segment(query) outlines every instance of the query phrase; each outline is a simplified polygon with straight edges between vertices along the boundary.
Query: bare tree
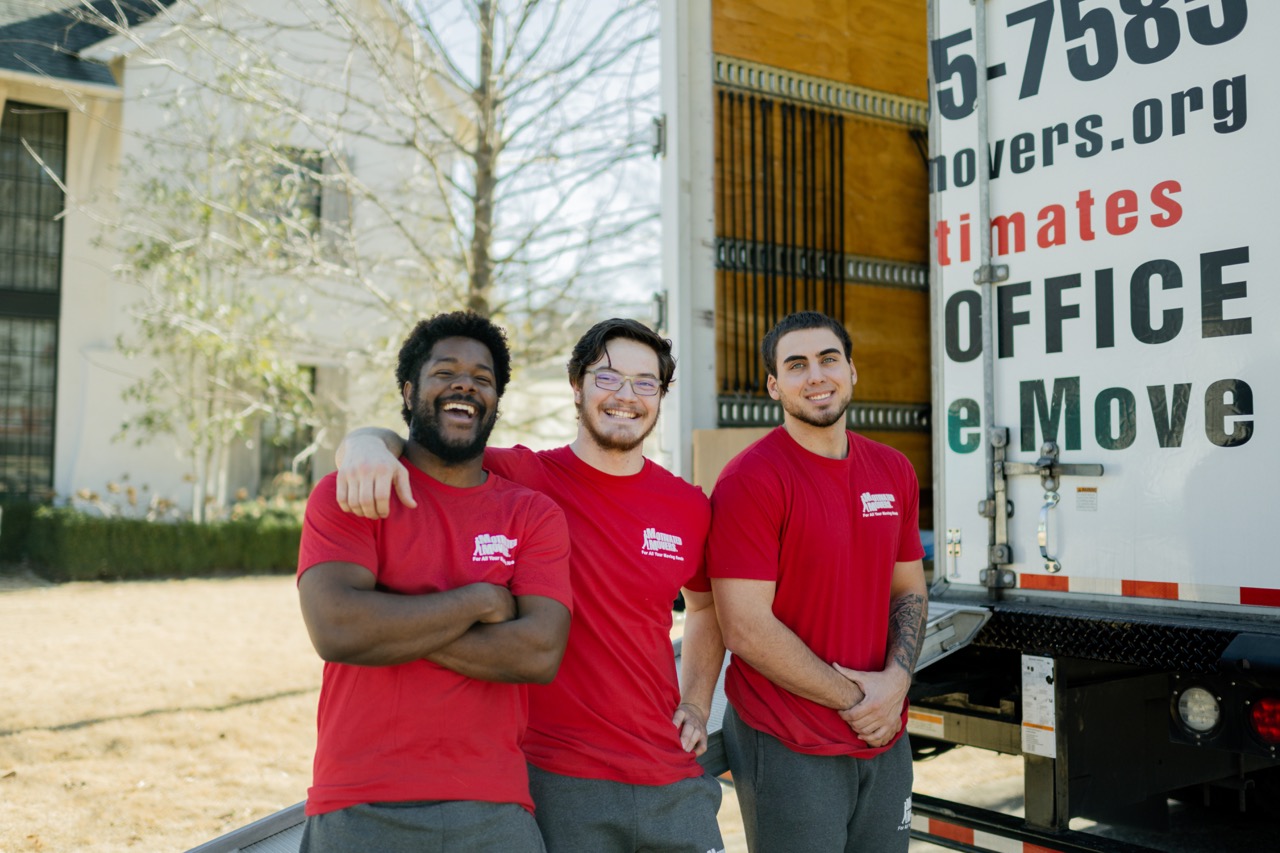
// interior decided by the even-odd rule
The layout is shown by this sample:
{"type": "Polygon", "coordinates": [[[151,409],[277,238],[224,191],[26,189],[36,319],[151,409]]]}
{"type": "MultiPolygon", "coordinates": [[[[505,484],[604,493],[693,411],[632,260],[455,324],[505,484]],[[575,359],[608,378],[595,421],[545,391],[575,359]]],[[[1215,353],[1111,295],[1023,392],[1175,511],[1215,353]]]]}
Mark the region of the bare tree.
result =
{"type": "Polygon", "coordinates": [[[310,276],[321,271],[327,295],[375,307],[399,328],[428,309],[465,306],[511,325],[523,358],[534,360],[564,349],[564,325],[616,293],[620,278],[652,286],[656,268],[646,243],[656,226],[656,195],[643,172],[649,119],[656,106],[656,4],[649,0],[284,0],[294,16],[259,10],[247,0],[195,0],[164,3],[159,0],[127,0],[131,6],[155,6],[155,20],[141,27],[128,25],[114,3],[84,3],[70,13],[133,42],[138,58],[167,69],[190,85],[274,115],[295,125],[326,166],[314,176],[331,195],[349,200],[353,226],[341,253],[330,243],[298,261],[310,276]],[[402,179],[389,184],[370,179],[362,148],[387,152],[403,169],[402,179]],[[340,74],[316,73],[317,57],[340,74]]]}
{"type": "MultiPolygon", "coordinates": [[[[151,120],[121,122],[126,151],[115,209],[95,207],[109,236],[124,250],[123,278],[143,287],[134,334],[123,336],[122,349],[148,357],[155,368],[129,391],[140,412],[128,426],[140,438],[167,430],[183,437],[197,475],[197,506],[225,501],[227,448],[264,412],[311,423],[316,411],[300,385],[298,365],[317,353],[349,350],[374,376],[383,376],[405,330],[422,315],[467,306],[506,325],[519,369],[562,357],[584,320],[606,303],[631,302],[656,283],[656,182],[647,161],[649,119],[656,106],[656,3],[652,0],[283,0],[270,4],[238,0],[32,0],[114,38],[88,57],[110,62],[123,55],[126,112],[151,111],[151,120]],[[300,301],[312,308],[313,320],[302,317],[300,301]]],[[[541,414],[508,410],[507,428],[541,414]]]]}

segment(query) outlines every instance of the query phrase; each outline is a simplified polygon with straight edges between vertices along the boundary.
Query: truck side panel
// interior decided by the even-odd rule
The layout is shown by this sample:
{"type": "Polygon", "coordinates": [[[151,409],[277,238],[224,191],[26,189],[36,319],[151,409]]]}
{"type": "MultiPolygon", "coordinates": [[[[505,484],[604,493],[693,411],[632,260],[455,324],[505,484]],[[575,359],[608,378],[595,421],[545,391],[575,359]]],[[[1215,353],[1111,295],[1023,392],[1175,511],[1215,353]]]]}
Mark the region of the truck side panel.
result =
{"type": "Polygon", "coordinates": [[[974,10],[968,0],[936,1],[930,172],[936,312],[943,389],[937,421],[945,436],[943,518],[948,537],[960,541],[947,572],[958,585],[978,585],[989,562],[987,523],[975,511],[986,479],[980,293],[973,277],[980,265],[982,163],[989,171],[992,264],[1007,265],[1007,275],[993,286],[995,425],[1009,428],[1008,462],[1035,464],[1046,441],[1056,442],[1062,463],[1101,463],[1102,477],[1063,475],[1049,489],[1038,475],[1009,475],[1011,568],[1020,589],[1200,603],[1236,609],[1280,605],[1280,582],[1261,556],[1269,480],[1280,457],[1265,436],[1280,392],[1280,352],[1265,329],[1280,312],[1280,292],[1266,283],[1280,256],[1268,222],[1274,199],[1272,154],[1280,117],[1262,94],[1280,63],[1273,42],[1280,20],[1278,5],[1240,0],[1168,4],[1095,4],[1077,21],[1078,4],[993,0],[987,4],[988,146],[978,152],[974,10]]]}

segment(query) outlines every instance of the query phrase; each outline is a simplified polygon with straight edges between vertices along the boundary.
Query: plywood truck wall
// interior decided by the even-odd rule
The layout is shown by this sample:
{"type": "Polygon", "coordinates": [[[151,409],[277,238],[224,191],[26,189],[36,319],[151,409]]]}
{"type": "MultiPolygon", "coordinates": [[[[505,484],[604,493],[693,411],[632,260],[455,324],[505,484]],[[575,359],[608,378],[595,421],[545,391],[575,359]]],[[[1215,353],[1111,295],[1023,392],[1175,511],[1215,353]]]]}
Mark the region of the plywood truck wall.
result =
{"type": "MultiPolygon", "coordinates": [[[[758,427],[781,422],[780,410],[768,403],[758,341],[779,318],[795,310],[820,310],[840,318],[851,333],[859,376],[851,425],[861,433],[899,448],[911,458],[922,484],[923,521],[931,508],[929,318],[927,286],[928,206],[924,129],[927,86],[925,5],[923,1],[821,0],[803,3],[774,0],[718,0],[712,3],[712,42],[715,64],[716,381],[723,427],[758,427]]],[[[711,439],[695,442],[695,467],[706,476],[697,448],[711,439]]]]}

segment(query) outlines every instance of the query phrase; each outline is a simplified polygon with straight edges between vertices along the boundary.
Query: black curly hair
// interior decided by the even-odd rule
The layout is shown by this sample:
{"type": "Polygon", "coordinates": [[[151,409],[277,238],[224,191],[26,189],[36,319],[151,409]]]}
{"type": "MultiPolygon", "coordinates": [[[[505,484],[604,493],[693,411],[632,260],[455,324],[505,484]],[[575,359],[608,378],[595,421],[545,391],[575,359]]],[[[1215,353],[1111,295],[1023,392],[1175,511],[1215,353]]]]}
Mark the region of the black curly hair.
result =
{"type": "Polygon", "coordinates": [[[849,333],[839,321],[823,313],[812,311],[801,311],[785,316],[766,334],[761,343],[761,353],[768,376],[777,376],[777,348],[780,338],[789,332],[812,329],[828,329],[837,337],[844,351],[846,358],[851,360],[852,343],[849,333]]]}
{"type": "Polygon", "coordinates": [[[636,341],[653,349],[659,360],[659,377],[662,395],[666,394],[674,376],[676,361],[672,353],[672,342],[638,321],[630,319],[613,318],[596,323],[582,336],[573,349],[567,368],[569,378],[574,387],[581,387],[587,368],[605,355],[607,342],[620,338],[636,341]]]}
{"type": "MultiPolygon", "coordinates": [[[[511,358],[505,332],[487,318],[469,310],[439,314],[418,323],[406,338],[400,350],[396,375],[398,392],[407,381],[413,386],[415,398],[423,363],[428,359],[436,343],[448,337],[463,337],[475,340],[487,347],[494,361],[496,391],[500,399],[511,376],[511,358]]],[[[402,415],[407,425],[411,421],[412,411],[402,404],[402,415]]]]}

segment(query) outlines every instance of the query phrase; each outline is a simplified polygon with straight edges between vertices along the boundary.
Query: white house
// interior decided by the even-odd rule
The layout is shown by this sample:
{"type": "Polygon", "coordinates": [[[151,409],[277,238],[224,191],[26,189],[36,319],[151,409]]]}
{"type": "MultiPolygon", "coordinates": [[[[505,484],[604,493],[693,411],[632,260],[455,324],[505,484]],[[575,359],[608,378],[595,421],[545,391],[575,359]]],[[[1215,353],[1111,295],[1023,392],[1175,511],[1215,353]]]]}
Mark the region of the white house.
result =
{"type": "MultiPolygon", "coordinates": [[[[422,169],[432,133],[466,131],[463,113],[451,94],[421,75],[423,52],[397,5],[379,0],[346,0],[354,17],[341,21],[319,0],[96,0],[0,0],[0,484],[0,498],[65,496],[127,477],[153,493],[189,503],[191,469],[168,438],[141,445],[114,440],[129,412],[120,395],[148,366],[120,354],[116,341],[131,336],[141,289],[120,277],[122,223],[151,163],[158,172],[187,164],[198,175],[199,159],[178,129],[204,120],[209,140],[231,136],[265,117],[314,175],[317,259],[304,272],[310,346],[295,354],[313,368],[316,395],[342,401],[350,418],[394,423],[393,377],[351,354],[382,338],[394,344],[421,307],[412,296],[431,273],[420,265],[447,236],[433,232],[439,188],[422,169]],[[327,227],[357,255],[328,264],[327,227]],[[389,305],[403,308],[403,322],[395,322],[389,305]]],[[[252,493],[289,463],[293,451],[252,438],[237,442],[225,467],[224,489],[252,493]]],[[[345,426],[337,415],[324,442],[334,444],[345,426]]],[[[330,452],[316,453],[316,477],[332,462],[330,452]]]]}

